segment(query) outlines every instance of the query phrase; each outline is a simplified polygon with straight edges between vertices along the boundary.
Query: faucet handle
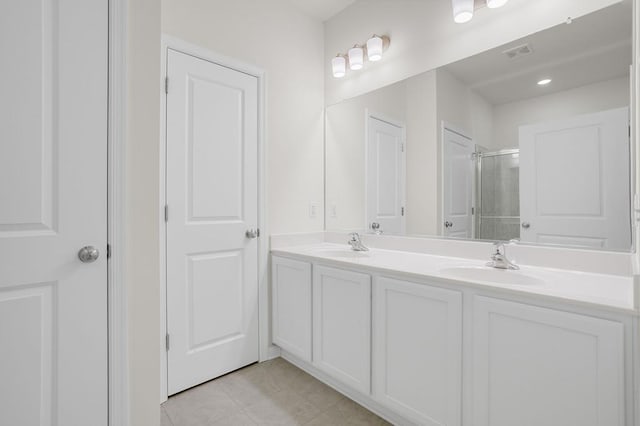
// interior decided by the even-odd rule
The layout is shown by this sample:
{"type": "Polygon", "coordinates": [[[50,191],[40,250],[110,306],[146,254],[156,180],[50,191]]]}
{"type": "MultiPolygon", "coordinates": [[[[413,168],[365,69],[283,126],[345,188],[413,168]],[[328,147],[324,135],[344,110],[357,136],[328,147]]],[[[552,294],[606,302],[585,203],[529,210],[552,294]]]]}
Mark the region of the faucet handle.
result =
{"type": "Polygon", "coordinates": [[[494,253],[494,255],[499,254],[499,255],[503,255],[504,253],[504,243],[500,241],[497,241],[493,243],[494,253]]]}

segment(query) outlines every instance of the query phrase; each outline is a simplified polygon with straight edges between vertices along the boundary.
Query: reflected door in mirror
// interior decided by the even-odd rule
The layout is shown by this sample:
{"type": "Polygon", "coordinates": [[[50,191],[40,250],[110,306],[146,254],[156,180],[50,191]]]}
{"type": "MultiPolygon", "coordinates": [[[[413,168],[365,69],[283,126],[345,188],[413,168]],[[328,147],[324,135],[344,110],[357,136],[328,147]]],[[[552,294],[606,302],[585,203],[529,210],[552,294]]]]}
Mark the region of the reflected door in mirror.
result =
{"type": "Polygon", "coordinates": [[[474,179],[474,155],[475,148],[472,140],[444,127],[443,135],[443,235],[458,238],[472,238],[473,234],[472,206],[474,189],[473,185],[474,179]]]}
{"type": "Polygon", "coordinates": [[[630,226],[629,121],[628,108],[620,108],[558,121],[520,127],[520,145],[521,241],[613,250],[627,250],[631,247],[630,226]]]}
{"type": "Polygon", "coordinates": [[[394,234],[401,234],[405,232],[404,202],[405,194],[405,182],[404,127],[368,115],[368,121],[366,181],[367,207],[366,211],[367,219],[367,225],[370,230],[376,227],[376,231],[394,234]]]}

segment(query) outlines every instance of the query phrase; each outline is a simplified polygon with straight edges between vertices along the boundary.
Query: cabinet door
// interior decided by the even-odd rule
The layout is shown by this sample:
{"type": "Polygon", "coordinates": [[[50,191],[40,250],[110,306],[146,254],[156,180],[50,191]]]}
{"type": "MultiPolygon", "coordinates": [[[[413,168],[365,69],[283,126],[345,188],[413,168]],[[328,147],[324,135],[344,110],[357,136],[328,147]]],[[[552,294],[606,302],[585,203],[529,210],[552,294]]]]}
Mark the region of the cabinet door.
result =
{"type": "Polygon", "coordinates": [[[613,321],[483,297],[476,297],[473,306],[473,420],[469,423],[475,426],[622,426],[624,422],[624,383],[623,324],[613,321]]]}
{"type": "Polygon", "coordinates": [[[311,267],[309,263],[277,257],[272,257],[272,264],[273,342],[286,351],[306,361],[311,362],[312,351],[311,328],[312,315],[311,294],[311,267]]]}
{"type": "Polygon", "coordinates": [[[313,357],[316,367],[340,381],[366,394],[370,394],[370,362],[371,350],[370,346],[371,318],[371,280],[369,275],[320,266],[314,266],[313,307],[314,328],[313,339],[314,353],[313,357]]]}
{"type": "Polygon", "coordinates": [[[380,402],[418,424],[432,426],[440,425],[455,426],[461,423],[462,304],[462,293],[388,278],[378,278],[374,285],[374,369],[374,396],[380,402]]]}

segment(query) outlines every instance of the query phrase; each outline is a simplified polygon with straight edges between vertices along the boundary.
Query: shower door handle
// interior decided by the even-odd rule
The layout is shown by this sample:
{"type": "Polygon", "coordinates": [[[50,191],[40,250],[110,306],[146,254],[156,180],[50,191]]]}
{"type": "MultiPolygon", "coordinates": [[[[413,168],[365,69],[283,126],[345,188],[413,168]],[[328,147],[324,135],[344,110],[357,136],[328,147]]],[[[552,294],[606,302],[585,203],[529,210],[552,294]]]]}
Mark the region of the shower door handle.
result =
{"type": "Polygon", "coordinates": [[[522,222],[521,226],[522,226],[523,229],[529,229],[530,227],[530,223],[528,222],[522,222]]]}

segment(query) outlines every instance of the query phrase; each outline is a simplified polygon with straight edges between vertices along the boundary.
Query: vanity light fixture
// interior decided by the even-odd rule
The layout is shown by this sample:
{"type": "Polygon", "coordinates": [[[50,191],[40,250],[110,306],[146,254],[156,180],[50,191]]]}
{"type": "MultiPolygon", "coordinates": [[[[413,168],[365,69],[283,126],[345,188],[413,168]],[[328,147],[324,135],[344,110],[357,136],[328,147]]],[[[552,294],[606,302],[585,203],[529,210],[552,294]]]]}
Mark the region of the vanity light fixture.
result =
{"type": "Polygon", "coordinates": [[[453,13],[454,21],[457,23],[465,23],[471,20],[473,16],[474,8],[474,0],[452,0],[453,13]]]}
{"type": "Polygon", "coordinates": [[[347,72],[347,63],[349,69],[354,71],[363,69],[365,60],[372,62],[376,62],[381,60],[383,56],[383,52],[387,49],[390,44],[390,38],[385,35],[380,36],[375,34],[363,44],[356,44],[345,53],[347,54],[339,53],[331,60],[331,67],[334,78],[341,78],[345,76],[347,72]]]}
{"type": "Polygon", "coordinates": [[[382,37],[374,35],[366,42],[366,47],[368,60],[373,62],[378,61],[382,59],[384,41],[382,37]]]}
{"type": "Polygon", "coordinates": [[[336,78],[341,78],[345,76],[346,74],[346,60],[344,56],[340,54],[337,55],[337,56],[332,59],[332,66],[333,76],[336,78]]]}
{"type": "Polygon", "coordinates": [[[348,54],[349,62],[349,66],[351,70],[359,70],[363,68],[364,60],[364,49],[360,46],[356,44],[353,48],[349,49],[348,54]]]}
{"type": "MultiPolygon", "coordinates": [[[[470,21],[473,17],[475,6],[476,0],[452,0],[453,16],[455,23],[465,23],[470,21]]],[[[505,5],[509,0],[485,0],[487,8],[493,9],[501,7],[505,5]]]]}
{"type": "Polygon", "coordinates": [[[546,78],[537,82],[538,85],[540,86],[544,86],[550,84],[552,80],[550,78],[546,78]]]}
{"type": "Polygon", "coordinates": [[[487,7],[490,8],[498,8],[504,5],[509,1],[507,0],[486,0],[487,7]]]}

